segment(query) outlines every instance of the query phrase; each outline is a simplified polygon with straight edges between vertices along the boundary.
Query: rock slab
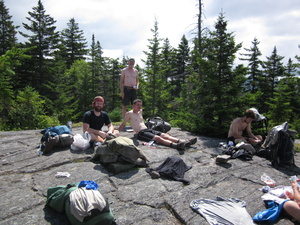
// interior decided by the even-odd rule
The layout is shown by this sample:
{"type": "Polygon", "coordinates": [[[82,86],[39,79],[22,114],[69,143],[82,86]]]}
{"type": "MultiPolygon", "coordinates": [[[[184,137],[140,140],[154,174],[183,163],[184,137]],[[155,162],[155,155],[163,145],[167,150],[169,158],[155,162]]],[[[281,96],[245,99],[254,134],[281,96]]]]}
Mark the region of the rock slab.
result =
{"type": "MultiPolygon", "coordinates": [[[[198,142],[182,154],[174,149],[158,145],[152,146],[142,145],[141,141],[136,140],[132,132],[121,132],[122,136],[131,137],[138,146],[150,159],[149,167],[153,168],[157,167],[169,156],[177,155],[183,159],[186,164],[193,168],[186,172],[184,178],[190,181],[190,185],[164,178],[152,179],[145,169],[135,167],[121,173],[113,174],[100,164],[90,161],[94,152],[92,148],[82,152],[74,152],[69,148],[59,149],[55,148],[49,155],[38,155],[37,151],[41,136],[40,130],[34,130],[10,132],[0,132],[0,188],[1,192],[0,211],[0,224],[35,224],[42,225],[46,224],[61,225],[69,224],[65,215],[57,213],[45,206],[47,189],[50,187],[88,180],[92,180],[98,183],[100,191],[108,200],[113,213],[119,225],[139,225],[143,224],[156,225],[173,225],[186,224],[190,225],[209,224],[204,218],[190,208],[190,202],[199,198],[214,199],[219,196],[225,198],[237,198],[247,203],[246,209],[252,217],[258,212],[265,208],[261,197],[263,193],[259,189],[266,185],[260,180],[261,174],[266,173],[276,181],[277,185],[289,185],[289,176],[300,174],[300,157],[296,155],[296,166],[289,166],[277,168],[272,167],[268,160],[256,156],[250,161],[245,161],[238,159],[230,159],[223,163],[216,163],[217,156],[223,154],[218,144],[224,140],[195,135],[177,128],[171,128],[170,134],[181,139],[197,137],[198,142]],[[56,177],[57,172],[69,172],[69,177],[56,177]]],[[[295,224],[288,219],[283,218],[276,224],[281,225],[295,224]]],[[[81,127],[73,128],[73,134],[81,133],[81,127]]]]}

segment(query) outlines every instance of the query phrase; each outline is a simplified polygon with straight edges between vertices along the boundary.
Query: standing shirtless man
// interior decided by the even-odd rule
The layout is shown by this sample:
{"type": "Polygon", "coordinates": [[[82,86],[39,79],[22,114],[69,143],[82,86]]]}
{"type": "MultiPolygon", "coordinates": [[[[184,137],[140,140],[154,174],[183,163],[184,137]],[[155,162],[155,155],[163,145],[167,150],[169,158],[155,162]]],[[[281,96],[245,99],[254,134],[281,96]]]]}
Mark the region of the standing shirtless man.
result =
{"type": "Polygon", "coordinates": [[[251,130],[251,122],[257,117],[253,110],[249,109],[247,109],[243,117],[234,119],[231,124],[230,127],[227,140],[230,141],[234,142],[236,144],[240,141],[242,141],[246,143],[251,143],[249,144],[255,145],[259,144],[263,139],[262,136],[258,135],[254,135],[251,130]],[[246,128],[246,131],[248,136],[246,137],[242,136],[243,132],[246,128]]]}
{"type": "Polygon", "coordinates": [[[128,121],[129,121],[132,128],[138,136],[139,139],[146,141],[150,141],[152,140],[163,145],[168,146],[169,146],[178,150],[183,150],[186,148],[184,147],[189,147],[197,142],[197,138],[193,138],[189,140],[180,140],[166,133],[163,133],[159,131],[148,129],[144,122],[143,116],[142,113],[142,100],[138,99],[136,99],[133,103],[131,111],[127,112],[122,123],[119,128],[119,132],[121,132],[124,127],[128,121]]]}
{"type": "Polygon", "coordinates": [[[133,101],[137,98],[136,89],[137,91],[139,85],[138,76],[138,72],[134,67],[135,61],[132,57],[128,62],[128,66],[121,71],[120,86],[121,95],[122,99],[122,106],[123,104],[122,111],[122,115],[123,119],[126,113],[126,109],[127,105],[132,104],[133,104],[133,101]]]}

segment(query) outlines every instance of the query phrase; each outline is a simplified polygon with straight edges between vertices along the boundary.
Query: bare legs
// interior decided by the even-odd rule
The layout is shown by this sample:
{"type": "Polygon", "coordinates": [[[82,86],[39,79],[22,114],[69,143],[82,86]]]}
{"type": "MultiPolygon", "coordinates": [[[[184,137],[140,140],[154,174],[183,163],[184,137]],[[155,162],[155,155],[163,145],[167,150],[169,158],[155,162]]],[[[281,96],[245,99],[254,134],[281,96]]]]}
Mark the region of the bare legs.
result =
{"type": "Polygon", "coordinates": [[[300,207],[297,202],[293,201],[288,201],[284,203],[283,207],[288,214],[298,221],[300,221],[300,207]]]}

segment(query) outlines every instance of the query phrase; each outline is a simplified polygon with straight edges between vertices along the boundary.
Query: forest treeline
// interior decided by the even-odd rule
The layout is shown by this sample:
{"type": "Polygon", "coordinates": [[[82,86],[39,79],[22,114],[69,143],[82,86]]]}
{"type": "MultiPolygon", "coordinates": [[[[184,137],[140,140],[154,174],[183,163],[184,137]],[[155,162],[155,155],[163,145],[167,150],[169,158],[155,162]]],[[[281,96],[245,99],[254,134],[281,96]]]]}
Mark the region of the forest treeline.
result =
{"type": "MultiPolygon", "coordinates": [[[[300,81],[298,77],[300,68],[300,57],[296,56],[284,65],[283,56],[278,55],[276,45],[271,54],[263,58],[259,46],[259,41],[255,36],[249,48],[242,48],[242,43],[236,43],[234,34],[227,30],[228,22],[221,12],[212,30],[202,29],[201,9],[198,16],[198,34],[190,41],[183,35],[177,47],[170,46],[168,38],[163,39],[159,37],[159,25],[156,20],[144,52],[145,56],[143,69],[138,65],[140,88],[137,96],[144,101],[144,117],[150,117],[156,115],[160,116],[175,126],[203,135],[222,137],[226,135],[231,121],[236,117],[242,116],[246,108],[254,107],[268,118],[270,127],[288,121],[291,128],[300,131],[300,81]],[[246,63],[237,65],[233,62],[238,57],[246,63]],[[238,54],[241,49],[244,53],[238,54]]],[[[121,121],[121,103],[119,87],[120,72],[127,64],[128,56],[115,59],[103,56],[103,50],[100,43],[93,34],[90,47],[74,17],[70,19],[63,30],[57,32],[54,18],[49,15],[40,0],[24,20],[23,25],[25,32],[19,32],[19,26],[15,26],[4,1],[0,0],[1,26],[0,47],[0,102],[0,131],[11,130],[41,129],[50,126],[64,124],[68,121],[81,122],[83,113],[91,108],[91,100],[98,95],[104,96],[106,103],[105,110],[109,112],[113,122],[121,121]],[[21,43],[17,39],[18,32],[27,40],[21,43]]]]}

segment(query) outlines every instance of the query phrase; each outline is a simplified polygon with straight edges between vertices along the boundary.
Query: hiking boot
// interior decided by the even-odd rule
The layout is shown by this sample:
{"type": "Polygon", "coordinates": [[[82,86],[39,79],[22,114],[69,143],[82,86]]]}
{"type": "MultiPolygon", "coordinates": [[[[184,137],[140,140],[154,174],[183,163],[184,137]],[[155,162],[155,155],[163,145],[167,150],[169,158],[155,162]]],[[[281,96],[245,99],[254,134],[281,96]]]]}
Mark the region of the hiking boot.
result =
{"type": "Polygon", "coordinates": [[[112,134],[109,133],[107,137],[106,136],[106,140],[111,140],[115,138],[116,138],[116,136],[112,134]]]}
{"type": "Polygon", "coordinates": [[[176,149],[179,150],[185,150],[186,143],[184,142],[180,142],[178,143],[177,144],[176,149]]]}
{"type": "Polygon", "coordinates": [[[148,167],[148,165],[146,161],[147,160],[141,159],[143,158],[138,158],[135,163],[137,165],[143,167],[148,167]]]}
{"type": "Polygon", "coordinates": [[[230,158],[232,156],[228,155],[218,155],[216,159],[216,163],[218,164],[227,163],[227,162],[230,158]]]}
{"type": "Polygon", "coordinates": [[[187,140],[185,144],[186,147],[190,147],[190,146],[195,144],[197,142],[197,138],[192,138],[188,140],[187,140]]]}
{"type": "Polygon", "coordinates": [[[152,179],[156,179],[160,177],[160,174],[156,171],[154,170],[150,172],[150,175],[152,179]]]}

